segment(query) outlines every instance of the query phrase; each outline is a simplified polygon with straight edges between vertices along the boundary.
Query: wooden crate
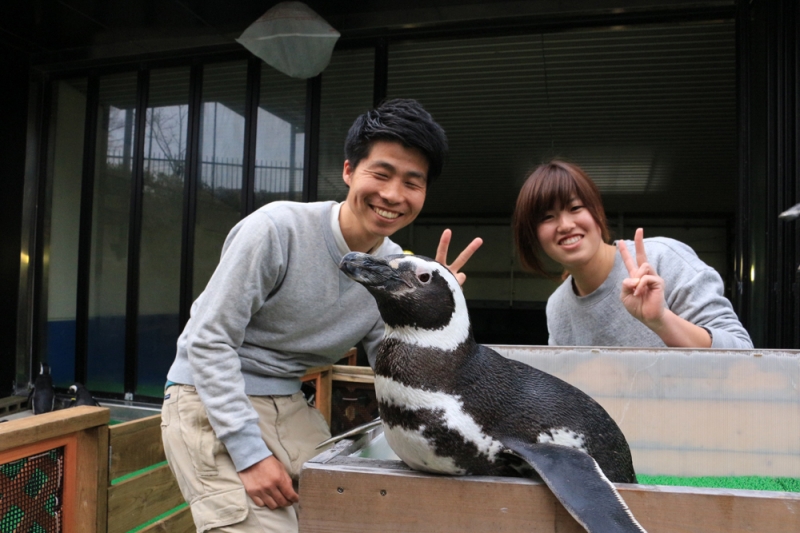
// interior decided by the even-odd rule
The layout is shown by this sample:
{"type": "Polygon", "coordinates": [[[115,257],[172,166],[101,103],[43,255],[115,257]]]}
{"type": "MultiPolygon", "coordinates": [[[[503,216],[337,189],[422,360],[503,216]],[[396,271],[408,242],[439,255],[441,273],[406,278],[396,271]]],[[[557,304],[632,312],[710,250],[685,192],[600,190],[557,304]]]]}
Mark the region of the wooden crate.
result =
{"type": "MultiPolygon", "coordinates": [[[[124,533],[185,503],[177,483],[166,462],[161,436],[161,415],[148,417],[108,427],[110,450],[109,474],[106,483],[108,533],[124,533]],[[143,471],[118,482],[115,480],[143,471]]],[[[152,533],[166,531],[179,533],[195,531],[194,523],[189,508],[185,507],[140,530],[143,533],[152,533]]]]}
{"type": "MultiPolygon", "coordinates": [[[[800,477],[800,352],[788,351],[641,350],[618,348],[566,348],[497,346],[503,355],[526,362],[569,381],[597,399],[620,425],[630,443],[637,472],[655,475],[709,476],[765,476],[800,477]]],[[[363,449],[379,429],[355,442],[345,441],[306,464],[300,482],[300,533],[373,532],[465,533],[490,531],[527,532],[579,532],[583,531],[543,484],[516,478],[435,476],[412,471],[399,461],[349,456],[363,449]]],[[[649,533],[671,532],[735,533],[749,531],[784,533],[800,531],[800,493],[618,484],[621,495],[649,533]]],[[[370,382],[368,368],[357,377],[360,382],[370,382]]],[[[333,380],[337,379],[338,367],[333,368],[333,380]]]]}
{"type": "MultiPolygon", "coordinates": [[[[306,464],[300,480],[300,533],[363,533],[379,531],[385,533],[477,533],[503,531],[509,533],[583,533],[583,529],[567,512],[543,483],[525,479],[482,476],[436,476],[413,471],[399,461],[352,457],[380,432],[380,427],[357,441],[343,441],[306,464]]],[[[650,533],[741,533],[750,532],[795,533],[800,530],[800,493],[616,484],[619,492],[641,524],[650,533]]]]}

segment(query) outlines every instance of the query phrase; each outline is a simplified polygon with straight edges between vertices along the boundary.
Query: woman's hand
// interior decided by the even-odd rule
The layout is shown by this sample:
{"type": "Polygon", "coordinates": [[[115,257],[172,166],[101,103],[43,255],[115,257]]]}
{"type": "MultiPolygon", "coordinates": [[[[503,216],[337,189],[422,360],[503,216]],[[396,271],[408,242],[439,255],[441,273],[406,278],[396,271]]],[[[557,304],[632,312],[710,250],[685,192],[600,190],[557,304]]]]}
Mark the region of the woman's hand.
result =
{"type": "Polygon", "coordinates": [[[647,261],[643,240],[643,228],[638,228],[635,233],[636,261],[634,261],[622,240],[618,241],[619,250],[630,276],[622,282],[621,301],[629,313],[639,320],[655,333],[670,347],[710,347],[712,342],[709,332],[704,328],[691,323],[669,310],[665,303],[665,282],[647,261]]]}
{"type": "Polygon", "coordinates": [[[650,328],[655,330],[659,329],[664,316],[665,308],[664,281],[647,261],[643,240],[643,228],[638,228],[635,234],[636,262],[631,256],[623,240],[618,241],[618,248],[630,276],[622,282],[621,295],[621,301],[629,313],[650,328]]]}

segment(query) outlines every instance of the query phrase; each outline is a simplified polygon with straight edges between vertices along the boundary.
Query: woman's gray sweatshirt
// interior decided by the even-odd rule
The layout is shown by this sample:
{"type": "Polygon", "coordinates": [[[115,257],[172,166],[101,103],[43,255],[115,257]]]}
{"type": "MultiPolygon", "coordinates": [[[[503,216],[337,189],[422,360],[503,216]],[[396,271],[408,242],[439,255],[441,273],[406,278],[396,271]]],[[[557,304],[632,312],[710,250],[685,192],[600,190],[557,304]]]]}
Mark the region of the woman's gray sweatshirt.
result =
{"type": "MultiPolygon", "coordinates": [[[[204,290],[193,304],[190,318],[178,341],[176,359],[168,373],[168,381],[195,386],[207,410],[210,422],[216,434],[226,447],[238,472],[271,455],[261,436],[257,415],[246,395],[288,395],[299,391],[301,377],[308,368],[334,363],[350,348],[362,341],[372,361],[383,336],[384,327],[374,300],[364,287],[347,278],[338,268],[344,240],[339,232],[339,246],[332,225],[338,223],[332,215],[338,206],[335,202],[302,203],[274,202],[261,208],[238,223],[230,232],[224,244],[219,264],[204,290]]],[[[383,256],[402,252],[401,248],[387,238],[373,254],[383,256]]]]}
{"type": "MultiPolygon", "coordinates": [[[[665,281],[665,305],[673,312],[688,321],[707,330],[712,335],[712,349],[753,349],[752,341],[736,315],[729,300],[723,296],[723,280],[716,271],[701,260],[689,246],[670,238],[657,237],[643,239],[648,261],[665,281]]],[[[576,295],[572,287],[572,276],[568,277],[548,299],[546,311],[550,345],[567,346],[604,346],[665,347],[664,343],[657,334],[635,318],[626,310],[620,299],[622,281],[628,277],[628,272],[618,251],[611,273],[596,291],[583,297],[576,295]]],[[[631,240],[625,242],[634,258],[635,245],[631,240]]]]}

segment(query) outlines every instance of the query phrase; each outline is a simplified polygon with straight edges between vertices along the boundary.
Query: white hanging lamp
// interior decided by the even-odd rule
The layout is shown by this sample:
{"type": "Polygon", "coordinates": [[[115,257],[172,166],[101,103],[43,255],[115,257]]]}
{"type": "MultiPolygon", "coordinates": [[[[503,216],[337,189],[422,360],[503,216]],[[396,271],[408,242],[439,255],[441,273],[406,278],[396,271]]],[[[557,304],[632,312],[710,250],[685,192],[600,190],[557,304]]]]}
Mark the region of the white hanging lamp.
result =
{"type": "Polygon", "coordinates": [[[323,71],[329,63],[334,46],[341,34],[304,3],[291,1],[278,3],[247,28],[236,41],[240,43],[252,53],[274,68],[292,77],[304,79],[314,77],[323,71]]]}

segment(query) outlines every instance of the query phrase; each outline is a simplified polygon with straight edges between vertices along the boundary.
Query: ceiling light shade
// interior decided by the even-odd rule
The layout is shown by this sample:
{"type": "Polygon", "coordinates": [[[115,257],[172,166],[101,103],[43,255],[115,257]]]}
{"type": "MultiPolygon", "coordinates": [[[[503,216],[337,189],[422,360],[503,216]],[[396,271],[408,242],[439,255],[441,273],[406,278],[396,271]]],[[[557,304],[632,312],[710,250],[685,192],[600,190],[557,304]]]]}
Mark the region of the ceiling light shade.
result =
{"type": "Polygon", "coordinates": [[[237,41],[255,55],[271,66],[291,77],[304,79],[314,77],[323,71],[329,63],[334,46],[340,34],[315,12],[302,2],[280,2],[270,9],[244,31],[237,41]]]}

